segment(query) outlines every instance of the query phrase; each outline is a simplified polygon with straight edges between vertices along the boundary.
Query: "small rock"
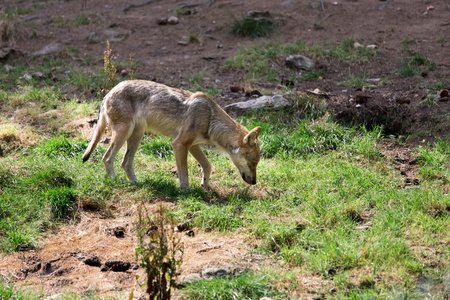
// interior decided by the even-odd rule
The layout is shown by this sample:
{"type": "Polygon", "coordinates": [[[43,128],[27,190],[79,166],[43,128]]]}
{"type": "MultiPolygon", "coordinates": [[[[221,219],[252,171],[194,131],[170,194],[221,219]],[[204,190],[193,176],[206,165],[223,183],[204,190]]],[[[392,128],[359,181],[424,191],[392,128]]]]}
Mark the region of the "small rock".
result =
{"type": "Polygon", "coordinates": [[[202,270],[202,274],[201,272],[202,277],[224,277],[231,274],[230,269],[227,267],[204,267],[202,270]]]}
{"type": "Polygon", "coordinates": [[[122,69],[120,73],[122,75],[120,76],[124,76],[128,75],[128,70],[126,69],[122,69]]]}
{"type": "Polygon", "coordinates": [[[32,248],[29,243],[24,243],[26,244],[19,244],[16,249],[18,251],[27,251],[31,249],[32,248]]]}
{"type": "Polygon", "coordinates": [[[236,93],[242,93],[244,92],[244,88],[240,86],[231,86],[229,87],[231,92],[236,93]]]}
{"type": "Polygon", "coordinates": [[[29,81],[32,80],[32,75],[28,74],[25,74],[19,78],[22,79],[29,81]]]}
{"type": "Polygon", "coordinates": [[[329,94],[325,92],[320,90],[320,89],[317,88],[313,90],[309,90],[305,91],[309,94],[311,94],[317,96],[321,96],[327,98],[331,97],[330,96],[329,94]]]}
{"type": "Polygon", "coordinates": [[[357,95],[355,98],[355,102],[361,104],[363,104],[367,102],[368,98],[368,96],[362,95],[357,95]]]}
{"type": "Polygon", "coordinates": [[[374,44],[370,44],[372,45],[367,45],[366,48],[371,49],[375,49],[378,47],[374,44]]]}
{"type": "Polygon", "coordinates": [[[41,72],[36,72],[32,74],[32,78],[33,77],[40,79],[45,79],[46,77],[46,75],[41,72]]]}
{"type": "Polygon", "coordinates": [[[246,91],[245,96],[247,97],[258,96],[262,96],[261,92],[260,92],[257,90],[249,90],[251,91],[246,91]]]}
{"type": "Polygon", "coordinates": [[[108,267],[104,266],[106,265],[101,265],[100,270],[103,272],[105,272],[109,270],[108,267]]]}
{"type": "Polygon", "coordinates": [[[55,294],[51,296],[45,298],[45,300],[61,299],[63,297],[62,295],[64,294],[59,293],[57,294],[55,294]]]}
{"type": "Polygon", "coordinates": [[[131,265],[129,262],[125,262],[120,260],[111,260],[113,261],[109,261],[105,262],[105,266],[112,270],[112,271],[119,272],[128,271],[126,270],[130,269],[131,265]]]}
{"type": "Polygon", "coordinates": [[[8,73],[16,68],[12,66],[6,64],[5,67],[6,72],[8,73]]]}
{"type": "Polygon", "coordinates": [[[269,18],[271,17],[271,13],[268,11],[250,11],[247,13],[247,17],[250,18],[254,19],[263,18],[269,18]]]}
{"type": "Polygon", "coordinates": [[[122,41],[126,39],[130,33],[129,31],[125,31],[123,30],[119,31],[115,30],[112,30],[108,29],[110,30],[105,30],[104,33],[108,41],[113,42],[118,42],[122,41]]]}
{"type": "Polygon", "coordinates": [[[84,264],[91,266],[99,267],[101,266],[101,262],[100,258],[96,256],[93,256],[88,258],[82,261],[84,262],[82,263],[86,263],[84,264]]]}
{"type": "Polygon", "coordinates": [[[363,45],[357,42],[354,42],[353,46],[355,49],[365,47],[363,45]]]}
{"type": "Polygon", "coordinates": [[[404,98],[398,98],[400,99],[396,99],[396,102],[400,104],[410,104],[411,100],[410,102],[410,99],[404,98]]]}
{"type": "Polygon", "coordinates": [[[195,236],[195,232],[192,230],[190,230],[185,234],[190,237],[194,237],[195,236]]]}
{"type": "Polygon", "coordinates": [[[307,71],[311,70],[315,68],[315,64],[313,60],[302,55],[291,55],[286,58],[285,62],[287,67],[288,67],[295,70],[307,70],[307,71]]]}
{"type": "Polygon", "coordinates": [[[168,20],[168,18],[160,18],[157,20],[157,24],[160,25],[166,25],[168,20]]]}
{"type": "Polygon", "coordinates": [[[449,97],[449,91],[446,89],[441,90],[438,94],[439,96],[439,97],[443,98],[445,97],[449,97]]]}
{"type": "Polygon", "coordinates": [[[285,107],[291,105],[290,101],[286,99],[281,95],[276,95],[272,96],[262,96],[256,99],[247,101],[234,103],[229,105],[225,106],[224,110],[228,113],[236,116],[241,114],[247,111],[256,109],[265,108],[278,108],[285,107]]]}
{"type": "Polygon", "coordinates": [[[90,32],[88,39],[87,43],[88,42],[90,44],[97,43],[99,42],[99,38],[97,34],[94,32],[90,32]]]}
{"type": "Polygon", "coordinates": [[[193,282],[194,281],[200,280],[202,279],[201,274],[197,273],[192,273],[187,275],[186,275],[181,282],[181,284],[188,284],[193,282]]]}
{"type": "Polygon", "coordinates": [[[14,49],[9,47],[1,49],[0,50],[0,59],[6,59],[10,54],[14,52],[14,49]]]}
{"type": "Polygon", "coordinates": [[[175,231],[180,232],[182,232],[188,229],[188,222],[183,222],[185,223],[180,223],[175,227],[175,231]]]}
{"type": "Polygon", "coordinates": [[[183,46],[187,46],[189,43],[185,41],[178,41],[177,44],[183,46]]]}
{"type": "Polygon", "coordinates": [[[33,55],[38,56],[40,56],[55,53],[60,51],[62,47],[60,44],[56,43],[53,43],[46,46],[40,50],[33,53],[33,55]]]}
{"type": "Polygon", "coordinates": [[[170,16],[167,20],[167,23],[173,25],[177,24],[179,23],[179,19],[178,18],[174,16],[170,16]]]}

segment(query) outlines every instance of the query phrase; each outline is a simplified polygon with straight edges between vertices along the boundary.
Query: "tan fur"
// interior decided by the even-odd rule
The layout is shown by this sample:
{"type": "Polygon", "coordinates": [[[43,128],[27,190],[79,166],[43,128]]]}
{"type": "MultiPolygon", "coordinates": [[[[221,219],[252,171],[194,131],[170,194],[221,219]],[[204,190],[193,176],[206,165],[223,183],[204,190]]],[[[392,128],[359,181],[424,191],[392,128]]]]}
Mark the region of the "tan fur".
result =
{"type": "Polygon", "coordinates": [[[145,132],[165,135],[174,139],[172,146],[174,151],[180,184],[180,188],[189,189],[187,161],[188,151],[198,161],[203,170],[202,185],[210,190],[209,180],[211,172],[211,165],[201,149],[200,144],[212,144],[228,154],[238,169],[244,181],[250,184],[256,184],[256,167],[260,159],[260,152],[257,138],[262,128],[257,127],[250,131],[240,124],[236,122],[209,97],[203,93],[199,92],[194,93],[149,81],[139,80],[123,81],[112,89],[105,97],[101,105],[99,117],[92,139],[83,157],[83,161],[87,161],[104,133],[107,123],[112,127],[112,137],[110,145],[103,158],[106,171],[110,178],[115,178],[113,164],[115,156],[126,141],[127,149],[122,162],[122,166],[129,180],[133,182],[137,181],[133,168],[133,159],[143,136],[145,132]]]}

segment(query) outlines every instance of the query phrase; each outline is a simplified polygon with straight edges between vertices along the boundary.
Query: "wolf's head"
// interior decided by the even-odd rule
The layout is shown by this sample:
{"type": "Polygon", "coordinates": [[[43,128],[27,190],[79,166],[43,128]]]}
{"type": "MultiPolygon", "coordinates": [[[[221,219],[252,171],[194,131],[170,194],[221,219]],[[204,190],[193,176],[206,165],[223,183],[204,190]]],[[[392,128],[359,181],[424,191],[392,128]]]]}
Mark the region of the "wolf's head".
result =
{"type": "Polygon", "coordinates": [[[232,150],[230,154],[231,159],[238,169],[244,181],[250,184],[256,184],[256,168],[258,163],[260,159],[260,150],[258,141],[258,137],[261,131],[261,127],[258,126],[247,133],[240,143],[240,147],[232,150]]]}

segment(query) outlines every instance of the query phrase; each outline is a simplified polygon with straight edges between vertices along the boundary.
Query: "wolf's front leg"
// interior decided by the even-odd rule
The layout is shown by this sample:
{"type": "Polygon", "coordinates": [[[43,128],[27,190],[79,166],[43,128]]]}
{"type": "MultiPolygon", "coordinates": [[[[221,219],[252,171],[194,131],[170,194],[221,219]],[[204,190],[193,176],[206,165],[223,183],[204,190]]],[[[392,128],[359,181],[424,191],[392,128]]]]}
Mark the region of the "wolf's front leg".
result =
{"type": "Polygon", "coordinates": [[[211,172],[211,165],[201,148],[200,145],[194,145],[188,150],[199,163],[202,168],[203,172],[202,185],[205,189],[212,189],[209,183],[209,180],[211,172]]]}
{"type": "Polygon", "coordinates": [[[176,138],[172,144],[176,161],[177,168],[179,180],[180,182],[180,188],[185,190],[189,189],[188,169],[187,162],[188,147],[182,143],[180,143],[176,138]]]}

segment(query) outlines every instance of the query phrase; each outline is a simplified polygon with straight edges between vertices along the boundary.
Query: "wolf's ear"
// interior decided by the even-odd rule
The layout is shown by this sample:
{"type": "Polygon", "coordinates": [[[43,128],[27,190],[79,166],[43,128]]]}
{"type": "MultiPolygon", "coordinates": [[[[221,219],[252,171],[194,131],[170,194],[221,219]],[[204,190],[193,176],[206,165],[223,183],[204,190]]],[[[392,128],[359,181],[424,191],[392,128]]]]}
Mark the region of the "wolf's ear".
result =
{"type": "Polygon", "coordinates": [[[261,127],[259,126],[253,129],[244,137],[243,142],[245,144],[247,144],[251,146],[254,146],[259,135],[261,131],[261,127]]]}

